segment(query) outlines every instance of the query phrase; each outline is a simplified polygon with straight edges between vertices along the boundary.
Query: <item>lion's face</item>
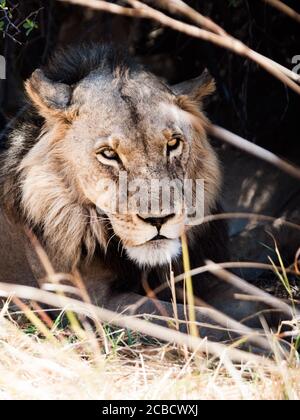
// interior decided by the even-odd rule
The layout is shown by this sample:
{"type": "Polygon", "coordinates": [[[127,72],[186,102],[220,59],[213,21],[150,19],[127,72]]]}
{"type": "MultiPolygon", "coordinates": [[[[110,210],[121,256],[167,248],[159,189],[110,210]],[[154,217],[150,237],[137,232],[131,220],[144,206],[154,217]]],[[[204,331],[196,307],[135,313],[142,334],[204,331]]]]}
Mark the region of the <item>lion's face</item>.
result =
{"type": "Polygon", "coordinates": [[[131,78],[128,74],[121,77],[114,75],[104,78],[97,73],[93,73],[76,86],[72,94],[72,99],[64,113],[64,119],[68,115],[68,124],[62,119],[61,105],[53,107],[53,99],[49,107],[49,99],[43,89],[53,94],[55,89],[60,100],[70,99],[67,92],[63,92],[64,85],[58,84],[50,91],[49,80],[36,74],[27,85],[27,91],[47,120],[46,136],[52,145],[46,160],[51,160],[67,189],[72,190],[72,198],[83,207],[93,207],[97,209],[97,216],[91,223],[101,225],[105,232],[102,238],[104,248],[109,246],[111,239],[118,240],[120,252],[125,251],[130,259],[142,266],[154,266],[168,263],[180,254],[180,237],[185,230],[186,216],[183,203],[179,202],[182,197],[171,190],[166,204],[160,196],[148,196],[149,200],[141,202],[141,197],[150,194],[156,182],[175,181],[184,185],[185,179],[204,179],[207,193],[205,206],[206,212],[214,202],[219,180],[217,161],[206,139],[202,120],[190,114],[190,109],[184,109],[184,100],[192,107],[191,102],[172,92],[151,75],[144,71],[131,78]],[[127,208],[121,201],[126,196],[127,208]],[[37,94],[38,91],[43,93],[43,98],[37,94]],[[136,205],[129,208],[129,202],[136,205]],[[37,87],[38,79],[42,86],[37,87]]]}

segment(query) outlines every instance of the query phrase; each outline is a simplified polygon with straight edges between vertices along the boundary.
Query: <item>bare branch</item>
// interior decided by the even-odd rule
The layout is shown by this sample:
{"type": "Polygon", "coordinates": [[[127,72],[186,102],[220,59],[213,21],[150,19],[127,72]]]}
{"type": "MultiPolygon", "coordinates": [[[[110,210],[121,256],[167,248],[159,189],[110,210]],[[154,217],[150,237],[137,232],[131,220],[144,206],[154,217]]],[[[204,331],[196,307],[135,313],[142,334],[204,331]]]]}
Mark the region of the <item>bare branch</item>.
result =
{"type": "Polygon", "coordinates": [[[248,153],[273,165],[292,176],[300,180],[300,168],[291,164],[280,158],[276,155],[269,151],[255,144],[248,141],[237,135],[232,133],[226,129],[213,125],[211,125],[208,129],[211,135],[220,139],[225,142],[234,146],[248,153]]]}
{"type": "MultiPolygon", "coordinates": [[[[274,266],[268,264],[253,262],[227,262],[223,263],[219,263],[217,267],[224,269],[258,269],[265,270],[274,271],[274,266]]],[[[176,284],[181,282],[188,276],[194,277],[194,276],[202,274],[209,272],[212,267],[210,265],[206,265],[191,270],[187,272],[181,274],[175,277],[174,282],[176,284]]],[[[165,282],[154,289],[152,293],[157,294],[163,291],[170,286],[165,282]]],[[[136,310],[141,306],[147,301],[147,297],[141,297],[135,304],[131,306],[136,310]]],[[[297,274],[297,271],[288,268],[284,271],[289,274],[297,274]]],[[[279,272],[283,272],[282,267],[276,267],[279,272]]]]}
{"type": "Polygon", "coordinates": [[[297,93],[300,94],[300,86],[293,81],[300,81],[300,76],[290,70],[252,50],[240,41],[230,36],[220,35],[197,27],[193,25],[187,24],[172,18],[157,10],[150,7],[142,2],[135,0],[129,0],[130,4],[135,7],[132,9],[126,8],[99,0],[58,0],[66,2],[93,8],[98,10],[102,10],[133,17],[152,19],[175,30],[182,32],[190,36],[195,37],[210,42],[227,49],[237,54],[248,58],[255,62],[275,77],[279,79],[297,93]]]}
{"type": "MultiPolygon", "coordinates": [[[[223,36],[233,39],[226,31],[214,22],[209,19],[187,5],[181,0],[153,0],[161,5],[171,12],[175,12],[179,13],[193,21],[200,26],[210,31],[223,36]]],[[[258,59],[265,59],[269,61],[269,63],[275,66],[290,78],[296,82],[300,80],[299,75],[276,62],[258,53],[253,50],[250,50],[252,55],[258,59]]],[[[126,1],[131,2],[131,0],[126,1]]]]}
{"type": "Polygon", "coordinates": [[[63,2],[70,3],[75,5],[84,6],[98,10],[114,14],[122,15],[130,17],[142,18],[146,18],[145,13],[139,10],[125,7],[105,1],[101,0],[57,0],[63,2]]]}
{"type": "MultiPolygon", "coordinates": [[[[176,12],[181,12],[182,15],[187,17],[199,25],[206,29],[227,38],[231,40],[237,40],[231,36],[219,26],[190,7],[180,0],[156,0],[160,4],[165,7],[170,11],[175,8],[176,12]],[[176,7],[174,7],[174,3],[176,3],[176,7]],[[212,24],[209,23],[212,22],[212,24]]],[[[268,60],[270,64],[274,65],[276,67],[280,70],[287,76],[296,82],[300,80],[299,75],[276,62],[260,54],[253,50],[249,49],[247,57],[252,60],[268,60]]],[[[136,1],[134,0],[126,0],[129,1],[136,1]]],[[[244,45],[247,49],[249,48],[245,45],[244,45]]]]}
{"type": "Polygon", "coordinates": [[[277,0],[262,0],[272,6],[278,10],[282,12],[299,23],[300,23],[300,14],[298,13],[293,9],[281,1],[277,0]]]}
{"type": "MultiPolygon", "coordinates": [[[[274,267],[270,264],[251,262],[229,262],[227,263],[219,263],[218,266],[223,269],[256,269],[274,271],[274,267]]],[[[182,274],[175,277],[175,283],[179,282],[183,280],[188,276],[192,276],[193,277],[200,274],[204,274],[209,271],[210,265],[203,266],[193,269],[188,272],[182,274]]],[[[284,270],[288,274],[297,274],[294,270],[288,268],[284,270]]],[[[276,267],[278,271],[283,272],[283,269],[280,267],[276,267]]]]}
{"type": "Polygon", "coordinates": [[[240,219],[246,219],[251,220],[251,223],[255,222],[269,222],[273,224],[273,226],[279,227],[280,226],[285,226],[292,229],[296,230],[300,230],[300,225],[287,220],[283,217],[275,217],[254,213],[238,212],[230,213],[220,213],[218,214],[205,216],[202,221],[202,223],[209,223],[213,221],[221,220],[240,219]]]}
{"type": "MultiPolygon", "coordinates": [[[[176,13],[181,14],[205,29],[220,35],[227,35],[226,31],[210,19],[202,15],[184,2],[180,0],[149,0],[168,10],[172,13],[176,13]]],[[[131,3],[131,0],[125,0],[129,3],[131,3]]]]}
{"type": "Polygon", "coordinates": [[[276,309],[278,309],[290,316],[297,315],[295,316],[299,317],[299,313],[296,309],[294,314],[293,308],[281,300],[248,283],[237,276],[223,269],[220,265],[215,263],[211,261],[206,262],[209,271],[222,280],[230,284],[236,288],[242,290],[246,293],[252,296],[256,296],[263,299],[264,302],[269,305],[276,309]]]}

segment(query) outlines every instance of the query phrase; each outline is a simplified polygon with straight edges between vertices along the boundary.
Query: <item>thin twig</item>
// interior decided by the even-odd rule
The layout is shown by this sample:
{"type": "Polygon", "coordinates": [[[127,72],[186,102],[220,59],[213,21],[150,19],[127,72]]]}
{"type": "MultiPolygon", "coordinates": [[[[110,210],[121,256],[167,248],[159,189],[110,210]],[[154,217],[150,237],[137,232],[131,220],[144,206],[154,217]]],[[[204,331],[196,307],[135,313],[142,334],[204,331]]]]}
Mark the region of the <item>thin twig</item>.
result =
{"type": "Polygon", "coordinates": [[[252,222],[269,222],[273,224],[273,226],[277,227],[284,226],[296,230],[300,230],[300,225],[289,221],[282,217],[276,218],[271,216],[263,215],[255,213],[238,212],[228,213],[220,213],[218,214],[205,216],[201,221],[201,223],[209,223],[213,221],[223,220],[238,219],[248,219],[252,222]]]}
{"type": "MultiPolygon", "coordinates": [[[[253,262],[226,262],[224,263],[219,263],[218,266],[224,269],[258,269],[265,270],[274,271],[274,267],[272,265],[268,264],[253,262]]],[[[190,270],[191,272],[183,273],[175,277],[174,282],[176,284],[183,281],[187,275],[190,275],[191,277],[209,272],[210,268],[214,268],[207,265],[190,270]]],[[[136,311],[140,307],[147,301],[147,297],[141,297],[132,307],[136,311]]],[[[152,291],[157,294],[165,290],[169,285],[165,282],[156,288],[152,291]]],[[[287,268],[286,272],[290,274],[295,274],[295,271],[287,268]]],[[[281,272],[282,272],[282,267],[275,267],[281,272]]]]}
{"type": "MultiPolygon", "coordinates": [[[[227,35],[226,31],[213,21],[209,18],[204,16],[188,5],[180,0],[152,0],[152,2],[156,3],[160,6],[164,8],[174,14],[178,13],[186,17],[190,20],[194,22],[205,29],[220,35],[227,35]]],[[[125,0],[129,3],[131,3],[131,0],[125,0]]]]}
{"type": "MultiPolygon", "coordinates": [[[[195,26],[187,25],[177,20],[172,19],[160,12],[146,5],[138,0],[126,0],[137,10],[143,9],[146,12],[148,12],[149,18],[157,20],[163,24],[171,27],[175,30],[180,30],[178,24],[183,24],[182,31],[186,30],[186,34],[200,38],[226,48],[257,63],[284,83],[285,83],[292,89],[296,90],[299,95],[300,93],[300,89],[298,85],[292,82],[292,80],[299,82],[300,80],[300,76],[294,72],[288,69],[276,62],[262,55],[248,47],[244,43],[223,31],[221,36],[222,27],[216,25],[219,29],[218,33],[211,32],[211,30],[196,34],[188,33],[190,28],[199,29],[195,26]]],[[[198,12],[190,8],[189,12],[189,16],[194,22],[198,24],[200,19],[205,19],[205,17],[198,12]]],[[[184,15],[187,15],[185,11],[184,15]]]]}
{"type": "Polygon", "coordinates": [[[293,310],[293,308],[281,300],[248,283],[237,276],[223,269],[220,265],[210,261],[205,262],[209,268],[208,272],[209,271],[222,280],[230,284],[236,288],[244,291],[248,294],[255,296],[261,297],[265,303],[271,306],[276,309],[278,309],[290,316],[294,315],[299,316],[299,312],[293,310]]]}
{"type": "MultiPolygon", "coordinates": [[[[270,346],[263,336],[261,336],[261,333],[237,321],[225,314],[214,308],[205,302],[201,299],[195,296],[194,297],[197,308],[201,308],[202,313],[203,313],[211,319],[218,323],[219,325],[224,326],[226,331],[230,331],[245,337],[248,341],[261,347],[267,350],[271,350],[270,346]]],[[[182,298],[183,296],[183,292],[181,288],[178,292],[182,298]]]]}
{"type": "MultiPolygon", "coordinates": [[[[156,0],[159,4],[169,10],[170,12],[174,11],[181,14],[202,27],[210,31],[228,38],[232,40],[234,38],[230,35],[221,27],[189,6],[180,0],[156,0]]],[[[249,53],[254,57],[259,60],[268,60],[270,64],[276,67],[287,76],[293,80],[299,83],[300,79],[298,74],[290,70],[278,63],[258,53],[253,50],[249,49],[249,53]]],[[[129,2],[130,0],[126,0],[129,2]]]]}
{"type": "Polygon", "coordinates": [[[211,135],[224,141],[248,153],[265,161],[287,173],[292,176],[300,180],[300,168],[280,158],[273,153],[255,144],[250,142],[239,136],[223,128],[214,125],[210,125],[208,129],[211,135]]]}
{"type": "Polygon", "coordinates": [[[285,14],[299,23],[300,23],[300,14],[298,13],[293,9],[281,1],[277,0],[262,0],[266,3],[267,3],[275,8],[281,12],[285,14]]]}
{"type": "MultiPolygon", "coordinates": [[[[247,262],[230,262],[226,263],[220,263],[219,266],[224,269],[250,269],[274,271],[274,267],[270,264],[261,263],[247,262]]],[[[204,274],[205,272],[209,271],[207,264],[206,266],[196,268],[191,270],[190,272],[184,273],[175,277],[175,283],[176,283],[183,280],[184,279],[186,275],[195,276],[200,274],[204,274]]],[[[296,271],[287,268],[285,273],[292,274],[296,275],[296,271]]],[[[281,267],[275,267],[281,272],[283,271],[281,267]]]]}

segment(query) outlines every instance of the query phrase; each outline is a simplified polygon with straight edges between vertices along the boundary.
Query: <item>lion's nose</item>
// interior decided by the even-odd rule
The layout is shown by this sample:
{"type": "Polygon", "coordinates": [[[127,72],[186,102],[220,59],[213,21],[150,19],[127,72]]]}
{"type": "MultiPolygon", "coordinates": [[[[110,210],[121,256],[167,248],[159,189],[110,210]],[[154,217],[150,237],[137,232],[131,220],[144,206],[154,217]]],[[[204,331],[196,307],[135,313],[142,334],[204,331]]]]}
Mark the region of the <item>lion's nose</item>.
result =
{"type": "Polygon", "coordinates": [[[176,214],[171,214],[163,217],[143,217],[139,215],[138,216],[139,218],[145,222],[150,224],[158,229],[158,232],[161,228],[166,222],[176,216],[174,215],[176,214]]]}

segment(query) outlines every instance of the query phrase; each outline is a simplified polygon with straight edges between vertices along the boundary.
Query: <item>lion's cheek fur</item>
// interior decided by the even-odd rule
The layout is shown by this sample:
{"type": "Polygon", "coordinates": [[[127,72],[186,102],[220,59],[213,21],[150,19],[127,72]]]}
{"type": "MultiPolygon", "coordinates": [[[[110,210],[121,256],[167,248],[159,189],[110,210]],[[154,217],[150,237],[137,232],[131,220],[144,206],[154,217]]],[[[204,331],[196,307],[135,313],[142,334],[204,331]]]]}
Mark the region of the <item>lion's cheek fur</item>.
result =
{"type": "Polygon", "coordinates": [[[78,190],[75,185],[70,183],[63,175],[62,171],[55,159],[51,159],[52,154],[49,150],[49,144],[44,148],[42,139],[40,144],[32,149],[19,166],[22,211],[26,224],[43,232],[43,243],[54,265],[60,269],[70,271],[79,263],[83,245],[85,247],[88,258],[92,258],[98,242],[103,249],[106,245],[106,232],[102,223],[98,223],[98,216],[94,207],[84,206],[78,190]]]}

